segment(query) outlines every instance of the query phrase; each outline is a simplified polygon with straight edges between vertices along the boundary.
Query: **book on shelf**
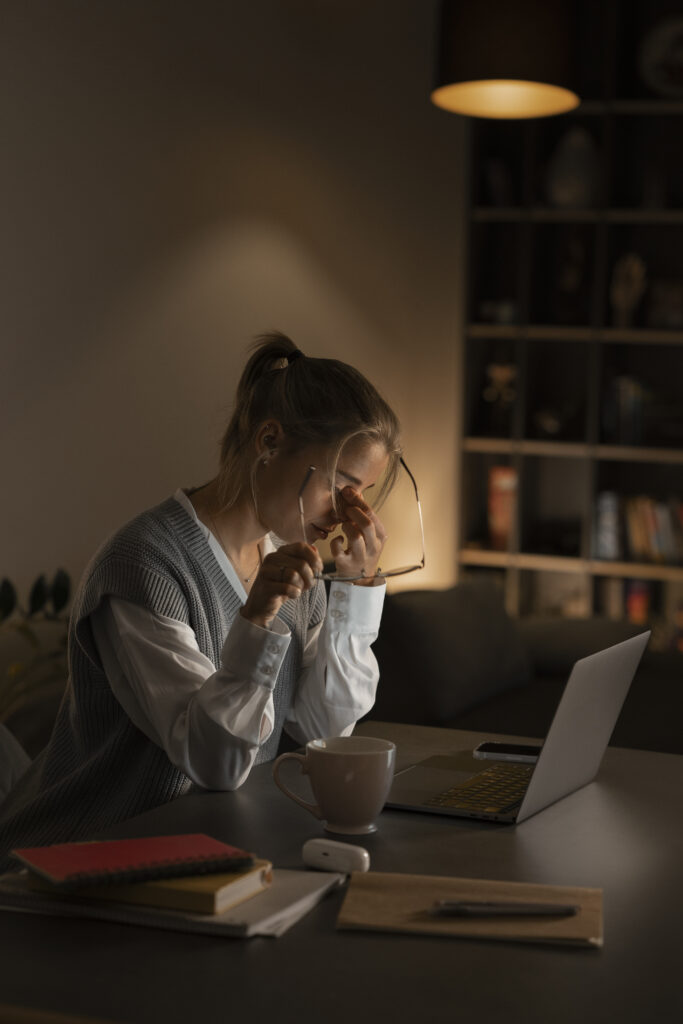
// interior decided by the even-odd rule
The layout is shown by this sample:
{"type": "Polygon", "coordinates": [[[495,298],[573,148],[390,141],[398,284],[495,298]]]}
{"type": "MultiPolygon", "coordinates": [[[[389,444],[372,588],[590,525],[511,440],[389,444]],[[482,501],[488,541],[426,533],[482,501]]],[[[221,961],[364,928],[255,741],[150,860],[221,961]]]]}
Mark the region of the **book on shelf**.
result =
{"type": "Polygon", "coordinates": [[[595,558],[617,561],[625,557],[632,561],[659,564],[683,564],[683,502],[676,498],[659,500],[647,495],[619,496],[614,491],[603,491],[598,495],[596,503],[593,550],[595,558]]]}
{"type": "Polygon", "coordinates": [[[612,491],[604,491],[597,495],[596,508],[594,543],[594,554],[596,558],[616,561],[622,557],[622,548],[620,522],[620,506],[618,493],[612,491]]]}
{"type": "Polygon", "coordinates": [[[61,898],[83,901],[104,901],[153,907],[158,907],[204,914],[218,914],[260,893],[272,883],[272,864],[264,859],[256,859],[251,866],[240,871],[192,875],[135,882],[84,886],[64,892],[41,876],[29,872],[27,882],[30,888],[37,891],[57,895],[61,898]]]}
{"type": "Polygon", "coordinates": [[[641,495],[624,500],[624,509],[629,556],[636,561],[673,564],[681,562],[683,555],[683,536],[680,523],[680,502],[672,498],[668,502],[658,501],[651,497],[641,495]]]}
{"type": "Polygon", "coordinates": [[[667,508],[673,536],[674,547],[676,551],[676,560],[679,564],[683,564],[683,501],[676,498],[669,498],[666,504],[667,508]]]}
{"type": "Polygon", "coordinates": [[[11,856],[34,873],[41,876],[54,885],[65,889],[92,884],[104,884],[216,872],[238,871],[251,866],[255,860],[252,854],[207,835],[195,833],[130,839],[59,843],[40,847],[17,848],[11,851],[11,856]]]}
{"type": "Polygon", "coordinates": [[[650,618],[652,595],[652,587],[650,582],[645,580],[625,580],[625,600],[626,616],[629,622],[639,625],[647,625],[650,618]]]}
{"type": "Polygon", "coordinates": [[[653,531],[653,523],[649,507],[648,500],[642,497],[632,497],[625,500],[624,505],[629,554],[632,560],[637,561],[650,562],[656,560],[656,546],[653,531]]]}
{"type": "Polygon", "coordinates": [[[508,549],[514,528],[516,509],[518,476],[515,467],[504,465],[498,465],[490,467],[488,479],[488,502],[487,513],[490,544],[493,550],[504,551],[508,549]]]}

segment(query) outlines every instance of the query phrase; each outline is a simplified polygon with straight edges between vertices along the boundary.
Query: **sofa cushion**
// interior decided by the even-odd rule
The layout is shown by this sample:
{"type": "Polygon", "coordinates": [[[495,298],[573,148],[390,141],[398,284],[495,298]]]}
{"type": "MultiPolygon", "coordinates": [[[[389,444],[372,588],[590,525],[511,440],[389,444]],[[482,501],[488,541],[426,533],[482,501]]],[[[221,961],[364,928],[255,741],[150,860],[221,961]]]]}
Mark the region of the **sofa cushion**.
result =
{"type": "MultiPolygon", "coordinates": [[[[683,755],[683,731],[680,725],[683,715],[683,656],[677,652],[647,651],[639,666],[610,740],[610,745],[683,755]]],[[[565,674],[536,678],[528,685],[506,691],[463,710],[445,725],[455,728],[493,733],[510,733],[522,736],[544,738],[563,692],[566,679],[565,674]]]]}
{"type": "Polygon", "coordinates": [[[471,581],[443,590],[404,591],[387,596],[378,638],[373,648],[380,666],[380,681],[377,700],[372,712],[372,719],[437,725],[451,719],[460,711],[510,688],[529,682],[530,674],[524,646],[515,623],[505,611],[499,589],[487,581],[471,581]]]}
{"type": "Polygon", "coordinates": [[[641,633],[645,627],[625,621],[614,621],[604,617],[596,616],[586,619],[553,618],[548,616],[525,617],[518,621],[519,632],[527,651],[535,675],[567,677],[575,661],[641,633]]]}

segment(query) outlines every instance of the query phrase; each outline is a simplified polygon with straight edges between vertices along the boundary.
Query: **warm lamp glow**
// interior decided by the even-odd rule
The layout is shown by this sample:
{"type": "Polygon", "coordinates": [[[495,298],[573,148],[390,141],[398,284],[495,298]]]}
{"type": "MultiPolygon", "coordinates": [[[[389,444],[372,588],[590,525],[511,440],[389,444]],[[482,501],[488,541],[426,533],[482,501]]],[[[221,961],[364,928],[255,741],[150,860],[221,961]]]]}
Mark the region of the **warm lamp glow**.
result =
{"type": "Polygon", "coordinates": [[[518,119],[550,116],[568,112],[580,104],[580,98],[570,90],[559,86],[530,81],[506,79],[492,80],[468,81],[444,85],[435,89],[431,95],[432,102],[444,110],[474,117],[505,119],[518,119]]]}
{"type": "Polygon", "coordinates": [[[579,106],[578,81],[577,14],[575,0],[467,0],[441,0],[437,41],[437,58],[431,100],[442,109],[471,117],[505,119],[539,118],[565,113],[579,106]]]}

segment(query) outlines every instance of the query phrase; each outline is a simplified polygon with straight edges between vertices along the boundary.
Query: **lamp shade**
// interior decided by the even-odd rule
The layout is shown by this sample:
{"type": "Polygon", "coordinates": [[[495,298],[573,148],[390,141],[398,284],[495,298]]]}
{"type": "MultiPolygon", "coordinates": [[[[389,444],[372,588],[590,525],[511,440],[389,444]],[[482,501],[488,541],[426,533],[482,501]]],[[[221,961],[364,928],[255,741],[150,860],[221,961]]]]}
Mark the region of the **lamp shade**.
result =
{"type": "Polygon", "coordinates": [[[566,0],[443,0],[440,15],[436,83],[430,99],[443,109],[470,116],[508,119],[539,117],[562,113],[575,108],[580,102],[573,83],[573,56],[575,33],[575,5],[566,0]]]}

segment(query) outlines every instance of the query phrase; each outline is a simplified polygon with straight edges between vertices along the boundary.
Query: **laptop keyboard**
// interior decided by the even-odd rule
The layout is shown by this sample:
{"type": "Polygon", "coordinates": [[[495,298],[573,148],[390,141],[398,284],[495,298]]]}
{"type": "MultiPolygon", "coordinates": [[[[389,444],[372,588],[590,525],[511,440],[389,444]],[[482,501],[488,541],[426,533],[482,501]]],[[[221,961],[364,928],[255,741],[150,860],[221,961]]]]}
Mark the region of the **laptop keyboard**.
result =
{"type": "Polygon", "coordinates": [[[424,806],[459,809],[476,813],[505,813],[515,808],[521,801],[527,788],[533,769],[533,765],[509,762],[495,764],[480,772],[467,781],[438,794],[425,802],[424,806]]]}

